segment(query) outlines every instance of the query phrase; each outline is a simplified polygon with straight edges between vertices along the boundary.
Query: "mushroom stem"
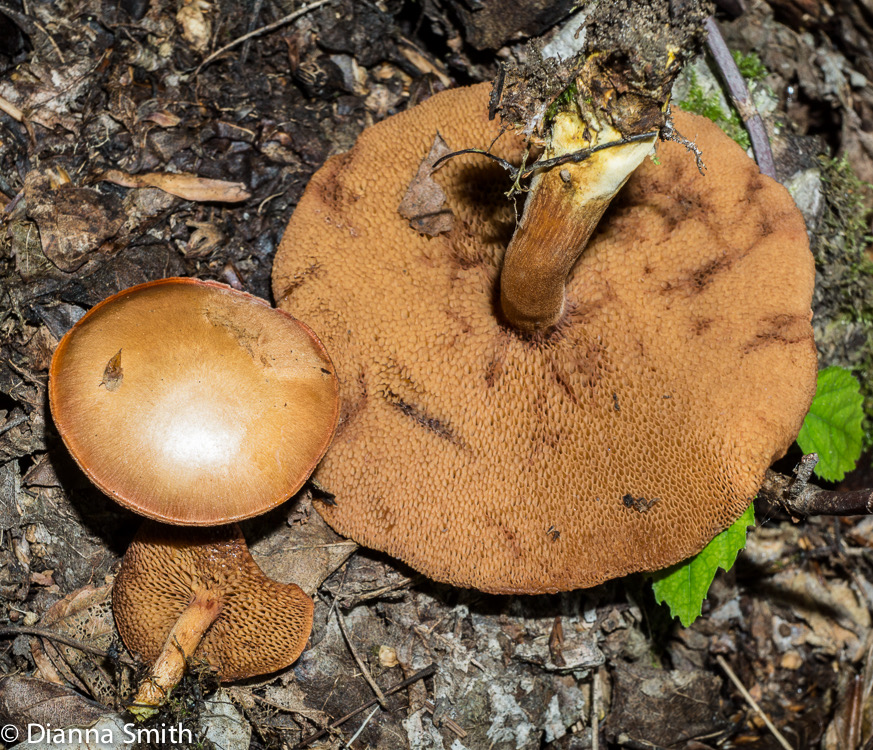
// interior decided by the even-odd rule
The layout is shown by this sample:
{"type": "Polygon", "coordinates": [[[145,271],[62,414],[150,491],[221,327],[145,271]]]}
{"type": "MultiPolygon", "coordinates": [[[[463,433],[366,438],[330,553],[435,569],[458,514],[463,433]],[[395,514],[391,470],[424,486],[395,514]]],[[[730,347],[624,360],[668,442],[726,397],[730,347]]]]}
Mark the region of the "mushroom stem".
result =
{"type": "MultiPolygon", "coordinates": [[[[594,153],[585,161],[557,166],[534,176],[521,219],[507,249],[500,280],[501,304],[504,317],[513,326],[524,331],[533,332],[553,327],[564,313],[567,277],[587,244],[606,208],[634,170],[653,149],[655,136],[650,139],[616,145],[594,153]]],[[[594,133],[576,113],[564,112],[556,116],[550,140],[543,158],[548,159],[613,141],[622,141],[621,134],[606,124],[594,133]]]]}
{"type": "Polygon", "coordinates": [[[221,610],[221,602],[217,595],[209,591],[203,591],[195,596],[191,603],[182,613],[171,630],[157,659],[153,665],[149,674],[142,682],[128,710],[137,720],[142,721],[154,715],[184,674],[188,661],[198,647],[205,633],[217,618],[221,610]]]}

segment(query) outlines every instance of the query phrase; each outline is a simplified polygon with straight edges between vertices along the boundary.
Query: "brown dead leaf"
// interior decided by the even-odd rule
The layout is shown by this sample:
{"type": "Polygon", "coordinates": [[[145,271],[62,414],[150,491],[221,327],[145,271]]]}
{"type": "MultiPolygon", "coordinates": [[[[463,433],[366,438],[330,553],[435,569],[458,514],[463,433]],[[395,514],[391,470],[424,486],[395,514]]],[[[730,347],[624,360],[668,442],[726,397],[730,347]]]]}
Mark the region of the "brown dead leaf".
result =
{"type": "MultiPolygon", "coordinates": [[[[86,643],[98,649],[107,650],[120,643],[111,611],[111,584],[96,588],[89,585],[75,591],[49,608],[39,623],[41,627],[86,643]]],[[[91,694],[105,705],[113,705],[118,690],[111,676],[113,669],[105,660],[66,645],[52,643],[49,639],[32,639],[31,651],[38,668],[37,674],[47,680],[58,683],[66,681],[91,694]]]]}
{"type": "Polygon", "coordinates": [[[26,734],[27,724],[36,724],[43,727],[50,725],[54,728],[91,725],[105,715],[105,708],[65,686],[37,679],[13,676],[0,679],[0,716],[5,724],[14,725],[22,734],[26,734]]]}
{"type": "Polygon", "coordinates": [[[25,176],[25,198],[28,214],[37,224],[44,254],[60,270],[70,273],[81,267],[87,260],[89,255],[118,233],[125,221],[119,200],[112,195],[103,194],[92,188],[77,187],[71,184],[59,184],[55,190],[53,184],[54,177],[47,171],[33,170],[25,176]]]}
{"type": "Polygon", "coordinates": [[[309,595],[313,595],[323,581],[341,565],[357,548],[357,544],[336,534],[311,507],[311,497],[305,495],[296,505],[293,525],[281,527],[272,531],[251,546],[252,555],[265,574],[278,581],[296,583],[309,595]]]}
{"type": "Polygon", "coordinates": [[[446,205],[446,195],[432,176],[433,164],[451,151],[439,133],[437,133],[428,154],[422,162],[405,195],[398,208],[400,215],[409,220],[410,227],[422,234],[429,236],[435,236],[452,230],[453,216],[451,211],[446,205]]]}
{"type": "Polygon", "coordinates": [[[199,202],[242,202],[251,196],[242,183],[204,178],[188,173],[148,173],[136,175],[113,169],[106,171],[98,176],[99,180],[107,181],[125,187],[136,188],[151,187],[158,188],[168,193],[184,199],[199,202]]]}

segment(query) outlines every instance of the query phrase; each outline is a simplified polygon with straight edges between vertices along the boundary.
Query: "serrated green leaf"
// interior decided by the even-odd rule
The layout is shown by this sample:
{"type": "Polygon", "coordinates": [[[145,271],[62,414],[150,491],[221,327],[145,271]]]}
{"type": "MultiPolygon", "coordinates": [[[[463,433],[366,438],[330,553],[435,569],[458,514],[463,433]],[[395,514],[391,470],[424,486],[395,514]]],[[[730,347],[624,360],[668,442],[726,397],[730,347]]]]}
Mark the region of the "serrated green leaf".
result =
{"type": "Polygon", "coordinates": [[[673,616],[678,617],[683,627],[689,627],[701,613],[702,606],[718,568],[729,570],[733,565],[739,552],[745,545],[747,528],[754,525],[754,508],[751,504],[741,517],[718,535],[696,556],[653,575],[653,589],[657,603],[667,603],[673,616]]]}
{"type": "Polygon", "coordinates": [[[861,454],[862,438],[863,401],[858,380],[846,369],[839,367],[829,367],[819,372],[816,394],[797,439],[798,444],[804,453],[818,453],[819,461],[815,468],[815,474],[826,481],[841,481],[847,472],[852,470],[861,454]]]}

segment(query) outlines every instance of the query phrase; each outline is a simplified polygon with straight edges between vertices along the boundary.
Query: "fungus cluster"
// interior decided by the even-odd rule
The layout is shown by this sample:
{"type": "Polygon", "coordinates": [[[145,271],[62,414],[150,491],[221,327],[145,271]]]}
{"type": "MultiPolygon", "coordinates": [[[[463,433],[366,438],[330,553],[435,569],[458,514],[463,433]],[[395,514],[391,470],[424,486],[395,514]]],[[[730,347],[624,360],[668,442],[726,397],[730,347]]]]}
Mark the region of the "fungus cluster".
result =
{"type": "MultiPolygon", "coordinates": [[[[676,128],[698,144],[706,159],[706,177],[680,144],[662,143],[656,163],[646,162],[633,174],[567,275],[564,298],[553,326],[512,326],[501,304],[501,269],[516,223],[503,170],[475,154],[453,158],[433,174],[452,217],[451,228],[431,238],[418,233],[397,210],[438,133],[452,151],[479,146],[517,165],[523,157],[523,141],[488,118],[489,87],[477,86],[442,93],[365,131],[350,152],[333,158],[313,177],[288,226],[274,265],[274,294],[280,306],[306,319],[333,354],[341,384],[342,413],[335,441],[315,476],[336,496],[336,505],[318,508],[333,528],[365,545],[390,553],[437,580],[493,592],[547,592],[585,587],[635,571],[659,569],[693,555],[748,507],[768,466],[791,445],[814,393],[817,366],[809,313],[814,271],[802,218],[784,188],[760,174],[752,161],[711,122],[676,111],[676,128]]],[[[527,221],[550,221],[541,214],[527,221]]]]}
{"type": "Polygon", "coordinates": [[[220,284],[189,279],[167,279],[130,288],[93,307],[66,335],[55,352],[50,373],[49,394],[55,425],[77,463],[97,486],[127,508],[162,523],[215,528],[177,530],[148,521],[131,544],[113,589],[113,610],[126,647],[153,665],[129,709],[141,719],[151,715],[178,681],[194,654],[211,665],[221,681],[248,677],[287,666],[299,656],[312,628],[312,601],[298,586],[270,581],[255,564],[234,521],[263,513],[289,498],[301,487],[330,443],[338,416],[337,383],[330,357],[309,328],[268,303],[220,284]]]}

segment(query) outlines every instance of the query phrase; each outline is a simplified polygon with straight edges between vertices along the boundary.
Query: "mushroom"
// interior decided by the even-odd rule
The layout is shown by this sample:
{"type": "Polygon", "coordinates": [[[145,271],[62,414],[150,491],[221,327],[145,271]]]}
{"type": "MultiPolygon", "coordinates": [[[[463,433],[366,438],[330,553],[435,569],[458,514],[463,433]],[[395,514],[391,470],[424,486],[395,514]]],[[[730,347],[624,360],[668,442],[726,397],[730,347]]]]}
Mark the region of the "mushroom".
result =
{"type": "Polygon", "coordinates": [[[313,602],[297,585],[279,583],[266,577],[254,561],[237,524],[209,529],[180,529],[146,521],[130,545],[113,588],[113,609],[118,629],[128,650],[153,664],[149,676],[142,682],[129,710],[139,719],[151,715],[180,680],[190,659],[197,656],[210,665],[222,682],[273,672],[294,663],[305,646],[312,628],[313,602]]]}
{"type": "Polygon", "coordinates": [[[64,336],[55,353],[50,370],[49,393],[54,423],[77,463],[100,489],[126,507],[152,519],[183,525],[225,524],[263,513],[288,499],[300,488],[330,444],[338,416],[338,386],[332,363],[321,343],[307,326],[262,300],[217,283],[186,279],[165,279],[127,289],[95,306],[64,336]]]}
{"type": "Polygon", "coordinates": [[[435,237],[420,236],[396,210],[438,132],[451,150],[494,144],[491,152],[518,165],[524,143],[488,119],[489,87],[482,85],[448,91],[366,130],[350,152],[334,157],[313,177],[291,220],[274,264],[274,295],[281,307],[307,319],[335,356],[343,405],[337,436],[316,477],[337,499],[318,509],[333,528],[367,546],[388,552],[437,580],[497,593],[539,593],[587,587],[631,572],[657,570],[693,555],[741,514],[754,497],[766,470],[791,445],[814,394],[817,363],[809,312],[815,271],[802,218],[785,189],[759,173],[754,163],[710,121],[674,111],[676,127],[701,147],[709,169],[704,177],[682,145],[660,143],[657,164],[645,160],[612,203],[583,253],[567,273],[565,298],[555,325],[530,331],[510,325],[500,308],[500,273],[515,220],[503,171],[477,155],[459,155],[433,174],[453,218],[452,229],[435,237]]]}

